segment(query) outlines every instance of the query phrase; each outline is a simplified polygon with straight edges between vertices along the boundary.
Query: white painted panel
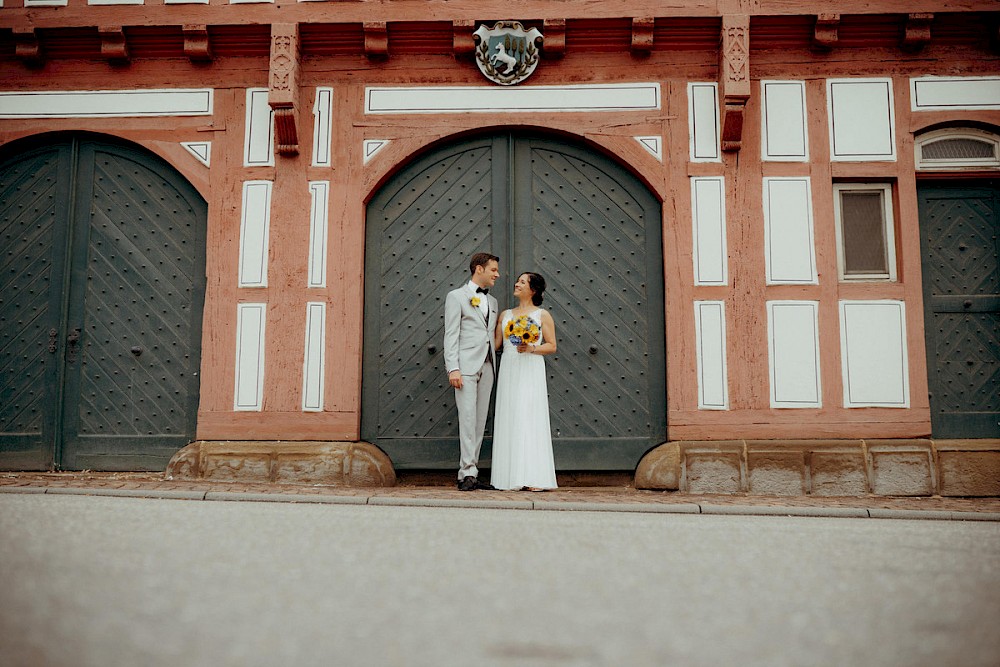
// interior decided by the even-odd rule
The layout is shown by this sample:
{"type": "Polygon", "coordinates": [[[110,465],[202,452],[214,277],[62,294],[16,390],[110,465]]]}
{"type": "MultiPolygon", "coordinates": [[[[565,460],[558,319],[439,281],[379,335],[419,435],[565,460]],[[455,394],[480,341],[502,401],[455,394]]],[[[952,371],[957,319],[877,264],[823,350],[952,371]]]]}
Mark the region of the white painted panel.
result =
{"type": "Polygon", "coordinates": [[[663,156],[662,150],[663,146],[662,136],[637,136],[633,138],[648,152],[662,162],[663,156]]]}
{"type": "Polygon", "coordinates": [[[909,407],[908,356],[907,351],[904,302],[892,300],[871,300],[867,301],[840,301],[842,361],[845,407],[909,407]]]}
{"type": "Polygon", "coordinates": [[[144,4],[144,0],[87,0],[87,5],[139,5],[144,4]]]}
{"type": "Polygon", "coordinates": [[[180,142],[183,147],[200,162],[206,167],[210,167],[211,159],[211,146],[212,142],[208,141],[200,142],[180,142]]]}
{"type": "Polygon", "coordinates": [[[761,87],[763,102],[762,125],[762,159],[773,161],[808,161],[807,117],[805,100],[806,94],[804,81],[761,81],[761,87]]]}
{"type": "Polygon", "coordinates": [[[689,132],[690,160],[695,161],[720,161],[719,116],[718,92],[716,83],[688,83],[689,109],[689,132]]]}
{"type": "Polygon", "coordinates": [[[695,301],[695,317],[698,384],[698,409],[709,409],[724,410],[728,409],[725,306],[723,301],[695,301]]]}
{"type": "Polygon", "coordinates": [[[1000,75],[991,77],[924,77],[911,79],[911,103],[913,111],[942,110],[955,109],[959,110],[978,109],[991,110],[1000,109],[1000,75]]]}
{"type": "Polygon", "coordinates": [[[269,225],[272,181],[246,181],[243,185],[242,210],[240,236],[239,287],[265,287],[267,283],[267,267],[269,236],[269,225]]]}
{"type": "Polygon", "coordinates": [[[209,0],[164,0],[164,4],[209,4],[209,0]]]}
{"type": "Polygon", "coordinates": [[[810,179],[806,177],[774,177],[763,179],[763,203],[764,207],[766,276],[767,284],[816,284],[818,280],[815,257],[810,179]]]}
{"type": "Polygon", "coordinates": [[[367,164],[375,155],[392,142],[390,140],[374,139],[363,140],[363,164],[367,164]]]}
{"type": "Polygon", "coordinates": [[[691,177],[692,197],[694,279],[696,285],[727,285],[727,266],[728,262],[725,209],[725,191],[724,176],[716,177],[691,177]]]}
{"type": "Polygon", "coordinates": [[[262,3],[272,3],[276,0],[229,0],[230,4],[241,4],[262,3]]]}
{"type": "Polygon", "coordinates": [[[137,89],[133,90],[64,91],[0,92],[0,118],[50,118],[71,117],[76,118],[150,116],[191,116],[208,115],[212,114],[213,98],[213,89],[137,89]]]}
{"type": "Polygon", "coordinates": [[[313,166],[331,166],[332,103],[333,93],[333,88],[327,87],[317,87],[316,92],[316,98],[313,111],[314,115],[313,162],[313,166]]]}
{"type": "Polygon", "coordinates": [[[239,303],[237,314],[236,369],[235,377],[234,406],[235,411],[260,411],[262,407],[264,370],[266,303],[239,303]]]}
{"type": "Polygon", "coordinates": [[[325,349],[326,303],[321,302],[307,302],[303,380],[303,400],[302,407],[303,411],[322,411],[324,395],[325,349]]]}
{"type": "Polygon", "coordinates": [[[518,112],[629,111],[660,109],[660,85],[656,83],[628,83],[624,84],[606,84],[553,86],[489,87],[366,87],[365,112],[370,114],[393,113],[453,113],[476,112],[499,114],[518,112]]]}
{"type": "Polygon", "coordinates": [[[264,88],[246,90],[246,104],[244,166],[272,166],[274,162],[274,133],[273,112],[268,103],[268,89],[264,88]]]}
{"type": "Polygon", "coordinates": [[[68,0],[24,0],[24,5],[26,8],[35,7],[40,7],[67,6],[68,0]]]}
{"type": "Polygon", "coordinates": [[[308,278],[308,287],[314,287],[321,288],[326,286],[326,268],[328,217],[329,181],[310,181],[309,185],[311,200],[308,278]]]}
{"type": "Polygon", "coordinates": [[[892,161],[896,160],[892,79],[831,79],[827,81],[829,119],[831,139],[831,159],[837,161],[892,161]]]}
{"type": "Polygon", "coordinates": [[[822,408],[821,395],[818,327],[818,301],[768,301],[767,305],[769,340],[770,392],[771,408],[822,408]]]}

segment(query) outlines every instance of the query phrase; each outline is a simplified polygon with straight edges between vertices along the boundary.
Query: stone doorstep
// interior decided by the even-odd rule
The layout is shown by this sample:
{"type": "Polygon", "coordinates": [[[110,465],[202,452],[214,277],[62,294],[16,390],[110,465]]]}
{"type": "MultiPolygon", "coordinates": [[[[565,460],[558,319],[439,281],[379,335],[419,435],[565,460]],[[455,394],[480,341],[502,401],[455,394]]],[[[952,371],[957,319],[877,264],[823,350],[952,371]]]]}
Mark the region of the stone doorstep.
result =
{"type": "Polygon", "coordinates": [[[869,494],[884,496],[909,496],[1000,497],[1000,440],[959,440],[901,439],[860,440],[769,440],[693,441],[668,442],[650,451],[638,465],[635,477],[636,489],[675,490],[695,494],[713,493],[774,495],[857,496],[869,494]]]}

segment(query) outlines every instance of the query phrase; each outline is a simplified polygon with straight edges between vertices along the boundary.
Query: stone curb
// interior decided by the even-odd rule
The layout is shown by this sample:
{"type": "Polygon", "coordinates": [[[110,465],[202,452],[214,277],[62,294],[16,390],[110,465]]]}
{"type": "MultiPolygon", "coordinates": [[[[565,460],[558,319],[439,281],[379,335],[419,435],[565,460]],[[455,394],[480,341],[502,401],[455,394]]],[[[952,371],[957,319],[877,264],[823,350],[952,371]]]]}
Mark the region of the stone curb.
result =
{"type": "Polygon", "coordinates": [[[197,491],[170,489],[119,489],[66,487],[0,486],[0,493],[71,495],[217,501],[272,502],[322,504],[529,510],[550,511],[578,511],[751,516],[776,516],[975,521],[1000,522],[1000,513],[938,510],[797,506],[718,505],[689,503],[622,503],[473,499],[425,498],[353,495],[349,496],[210,491],[197,491]]]}

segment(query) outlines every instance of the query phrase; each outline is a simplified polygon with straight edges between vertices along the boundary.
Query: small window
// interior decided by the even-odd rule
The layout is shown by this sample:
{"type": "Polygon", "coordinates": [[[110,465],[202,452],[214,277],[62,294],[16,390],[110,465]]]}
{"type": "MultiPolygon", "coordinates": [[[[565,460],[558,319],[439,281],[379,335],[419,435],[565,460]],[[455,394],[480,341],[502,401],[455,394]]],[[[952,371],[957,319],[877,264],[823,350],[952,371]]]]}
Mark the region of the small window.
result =
{"type": "Polygon", "coordinates": [[[950,128],[929,133],[918,138],[916,148],[916,160],[919,169],[928,170],[982,168],[1000,168],[1000,138],[987,132],[970,128],[950,128]]]}
{"type": "Polygon", "coordinates": [[[839,272],[842,281],[859,281],[896,280],[894,227],[892,218],[891,185],[883,183],[834,184],[834,206],[835,210],[839,272]]]}

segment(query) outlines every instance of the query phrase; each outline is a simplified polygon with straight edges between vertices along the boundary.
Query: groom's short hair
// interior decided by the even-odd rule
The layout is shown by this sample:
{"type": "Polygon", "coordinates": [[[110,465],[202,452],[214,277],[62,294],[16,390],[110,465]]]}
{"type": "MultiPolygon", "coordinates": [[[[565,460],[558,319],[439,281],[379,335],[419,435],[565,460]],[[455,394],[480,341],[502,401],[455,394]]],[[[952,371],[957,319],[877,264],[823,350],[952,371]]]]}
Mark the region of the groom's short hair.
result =
{"type": "Polygon", "coordinates": [[[499,264],[500,258],[490,253],[480,252],[473,255],[470,260],[470,274],[475,275],[477,265],[485,267],[490,261],[495,261],[499,264]]]}

